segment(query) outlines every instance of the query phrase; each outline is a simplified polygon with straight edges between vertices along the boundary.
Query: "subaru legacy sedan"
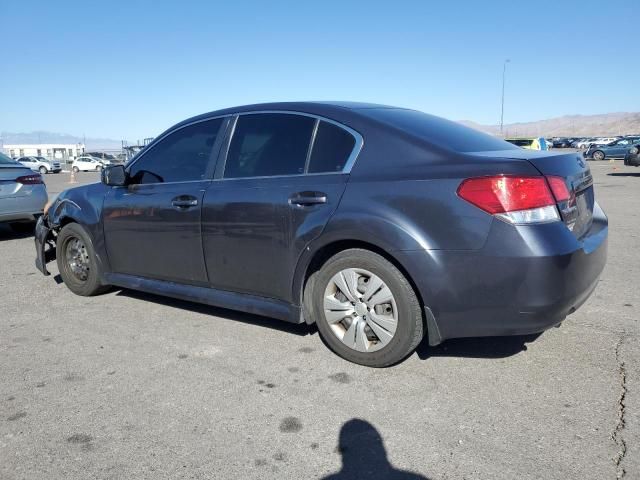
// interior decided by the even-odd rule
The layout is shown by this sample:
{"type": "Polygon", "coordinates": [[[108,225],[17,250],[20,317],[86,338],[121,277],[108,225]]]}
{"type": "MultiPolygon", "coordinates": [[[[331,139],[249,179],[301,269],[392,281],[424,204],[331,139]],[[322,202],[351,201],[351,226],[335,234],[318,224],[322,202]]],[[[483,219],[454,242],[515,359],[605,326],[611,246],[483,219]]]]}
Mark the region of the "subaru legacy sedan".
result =
{"type": "Polygon", "coordinates": [[[128,164],[104,168],[101,183],[72,188],[60,194],[36,227],[37,268],[48,275],[47,262],[56,259],[61,277],[71,291],[84,297],[101,293],[113,285],[273,317],[295,323],[315,323],[327,345],[346,360],[379,368],[397,363],[410,354],[425,337],[431,346],[456,337],[531,334],[556,326],[585,302],[596,286],[606,260],[608,220],[596,201],[590,169],[580,154],[531,151],[449,121],[417,111],[371,104],[308,102],[253,105],[217,111],[188,119],[167,130],[128,164]]]}

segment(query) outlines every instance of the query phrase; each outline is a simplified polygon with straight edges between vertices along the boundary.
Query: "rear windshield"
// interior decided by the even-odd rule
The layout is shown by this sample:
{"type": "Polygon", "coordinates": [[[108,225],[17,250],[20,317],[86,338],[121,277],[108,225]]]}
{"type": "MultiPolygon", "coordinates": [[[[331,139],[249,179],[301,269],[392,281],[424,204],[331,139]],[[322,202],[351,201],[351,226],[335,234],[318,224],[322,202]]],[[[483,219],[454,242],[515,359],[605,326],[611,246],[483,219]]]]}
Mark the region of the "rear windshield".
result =
{"type": "Polygon", "coordinates": [[[518,148],[503,140],[465,126],[461,124],[414,110],[394,109],[371,109],[360,111],[377,120],[405,131],[410,134],[424,139],[430,143],[443,148],[460,152],[474,152],[508,150],[516,149],[518,148]]]}
{"type": "Polygon", "coordinates": [[[16,162],[12,159],[6,155],[1,152],[0,153],[0,164],[11,164],[16,165],[16,162]]]}

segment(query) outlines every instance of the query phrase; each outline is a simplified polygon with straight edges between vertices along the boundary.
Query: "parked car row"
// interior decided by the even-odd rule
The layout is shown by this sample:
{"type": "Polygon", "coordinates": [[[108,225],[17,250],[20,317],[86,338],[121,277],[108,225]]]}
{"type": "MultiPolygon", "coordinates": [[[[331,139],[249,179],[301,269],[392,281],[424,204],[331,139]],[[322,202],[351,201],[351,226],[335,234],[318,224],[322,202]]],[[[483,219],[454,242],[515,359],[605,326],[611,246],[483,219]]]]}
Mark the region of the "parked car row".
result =
{"type": "Polygon", "coordinates": [[[598,144],[594,143],[589,146],[583,154],[584,157],[596,160],[602,160],[615,158],[622,159],[634,148],[637,150],[637,148],[640,144],[640,136],[628,136],[626,137],[620,138],[606,144],[598,144]]]}
{"type": "Polygon", "coordinates": [[[546,141],[554,148],[570,148],[587,149],[592,146],[607,145],[615,141],[631,137],[636,137],[639,135],[628,135],[626,136],[602,137],[552,137],[546,141]]]}

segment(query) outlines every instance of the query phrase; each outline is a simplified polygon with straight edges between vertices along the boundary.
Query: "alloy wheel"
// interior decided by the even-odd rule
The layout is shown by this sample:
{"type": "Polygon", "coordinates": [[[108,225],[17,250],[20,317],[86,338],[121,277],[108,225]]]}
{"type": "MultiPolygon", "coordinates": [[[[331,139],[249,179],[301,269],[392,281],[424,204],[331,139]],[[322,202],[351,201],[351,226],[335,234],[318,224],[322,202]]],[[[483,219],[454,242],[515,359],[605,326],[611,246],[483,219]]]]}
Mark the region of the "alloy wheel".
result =
{"type": "Polygon", "coordinates": [[[88,279],[90,267],[90,261],[86,246],[82,240],[76,237],[73,237],[68,240],[65,251],[67,264],[69,270],[77,280],[84,282],[88,279]]]}

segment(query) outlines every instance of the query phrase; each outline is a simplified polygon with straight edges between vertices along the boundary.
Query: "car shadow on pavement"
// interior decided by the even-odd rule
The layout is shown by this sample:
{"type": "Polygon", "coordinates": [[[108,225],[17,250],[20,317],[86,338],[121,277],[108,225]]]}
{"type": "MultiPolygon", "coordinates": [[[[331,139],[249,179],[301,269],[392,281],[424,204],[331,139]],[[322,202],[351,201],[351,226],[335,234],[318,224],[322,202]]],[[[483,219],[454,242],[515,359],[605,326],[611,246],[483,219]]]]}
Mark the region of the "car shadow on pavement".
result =
{"type": "Polygon", "coordinates": [[[28,229],[24,231],[17,232],[7,225],[0,225],[0,241],[13,240],[28,238],[34,236],[34,229],[28,229]]]}
{"type": "Polygon", "coordinates": [[[615,172],[614,173],[610,173],[606,174],[609,176],[620,177],[640,177],[640,172],[615,172]]]}
{"type": "Polygon", "coordinates": [[[417,473],[396,469],[388,460],[382,437],[373,425],[366,421],[359,419],[351,419],[342,426],[339,436],[338,452],[342,455],[342,469],[336,473],[326,476],[321,480],[353,480],[358,479],[379,480],[430,480],[426,477],[417,473]]]}
{"type": "Polygon", "coordinates": [[[120,296],[124,296],[136,299],[146,301],[216,317],[220,317],[231,320],[259,326],[294,334],[301,336],[312,335],[318,331],[315,325],[299,324],[295,324],[280,320],[253,314],[230,310],[218,307],[171,298],[128,289],[118,289],[116,295],[120,296]]]}
{"type": "Polygon", "coordinates": [[[527,350],[527,344],[537,339],[542,334],[538,333],[529,335],[515,336],[493,337],[464,338],[447,340],[441,344],[435,347],[429,346],[426,338],[416,349],[416,353],[421,360],[426,360],[433,357],[456,357],[479,358],[503,358],[511,356],[527,350]]]}

